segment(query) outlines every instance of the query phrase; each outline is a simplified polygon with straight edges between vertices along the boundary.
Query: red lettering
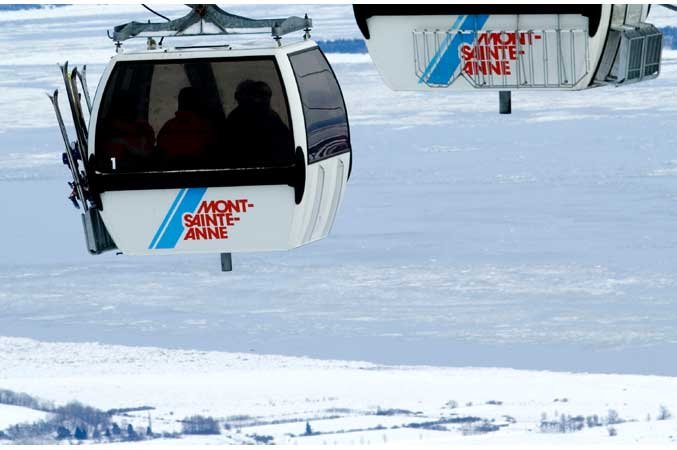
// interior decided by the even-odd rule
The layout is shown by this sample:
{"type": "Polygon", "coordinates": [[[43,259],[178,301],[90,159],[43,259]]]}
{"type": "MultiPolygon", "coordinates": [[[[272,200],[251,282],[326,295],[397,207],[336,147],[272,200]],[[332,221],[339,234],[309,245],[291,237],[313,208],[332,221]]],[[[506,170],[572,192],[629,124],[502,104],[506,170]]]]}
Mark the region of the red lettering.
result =
{"type": "Polygon", "coordinates": [[[234,224],[233,214],[229,213],[225,215],[226,223],[227,226],[234,226],[235,222],[234,224]]]}
{"type": "Polygon", "coordinates": [[[255,206],[246,199],[239,199],[235,200],[226,200],[202,201],[196,213],[194,214],[187,213],[182,216],[183,226],[187,230],[183,240],[201,240],[224,239],[228,238],[228,228],[233,226],[241,219],[234,214],[237,213],[246,213],[248,208],[255,206]]]}
{"type": "MultiPolygon", "coordinates": [[[[532,45],[533,43],[533,36],[531,32],[528,32],[524,33],[524,32],[520,34],[520,44],[523,45],[532,45]]],[[[537,40],[541,36],[536,36],[537,40]]]]}
{"type": "Polygon", "coordinates": [[[205,213],[209,214],[214,212],[216,208],[215,202],[214,201],[206,202],[208,201],[203,201],[200,206],[197,212],[198,214],[205,213]]]}
{"type": "Polygon", "coordinates": [[[204,216],[203,225],[206,226],[214,226],[218,225],[218,217],[215,215],[206,215],[204,216]]]}
{"type": "Polygon", "coordinates": [[[489,57],[487,58],[482,58],[485,59],[500,59],[500,53],[503,47],[501,46],[495,46],[493,47],[488,47],[489,53],[489,57]]]}
{"type": "Polygon", "coordinates": [[[474,46],[466,44],[462,45],[460,50],[462,59],[464,61],[463,72],[469,75],[474,76],[481,74],[486,75],[495,75],[510,76],[512,69],[509,61],[516,61],[519,55],[526,53],[517,46],[521,45],[532,45],[534,39],[538,40],[543,37],[529,32],[493,32],[480,34],[474,46]]]}
{"type": "Polygon", "coordinates": [[[240,200],[235,201],[229,200],[229,206],[228,211],[224,211],[227,212],[234,212],[232,211],[239,213],[241,212],[241,209],[239,204],[240,200]]]}
{"type": "Polygon", "coordinates": [[[461,51],[462,57],[463,59],[468,60],[473,58],[473,47],[470,46],[466,44],[461,47],[461,51]]]}
{"type": "Polygon", "coordinates": [[[516,41],[516,37],[515,33],[500,33],[497,41],[501,43],[503,45],[515,45],[516,41]]]}

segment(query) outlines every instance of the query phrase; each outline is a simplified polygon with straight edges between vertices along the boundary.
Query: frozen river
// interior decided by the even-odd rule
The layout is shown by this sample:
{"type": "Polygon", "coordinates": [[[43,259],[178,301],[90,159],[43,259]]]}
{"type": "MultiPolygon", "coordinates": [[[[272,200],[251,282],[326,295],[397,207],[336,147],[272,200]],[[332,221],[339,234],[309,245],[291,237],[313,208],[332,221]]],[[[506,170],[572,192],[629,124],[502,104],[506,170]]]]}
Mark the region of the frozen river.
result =
{"type": "MultiPolygon", "coordinates": [[[[348,104],[355,158],[352,176],[332,234],[327,240],[287,253],[234,255],[235,272],[219,273],[218,255],[170,257],[87,256],[79,217],[66,198],[68,172],[60,164],[61,143],[45,93],[60,85],[56,64],[69,50],[66,39],[53,44],[41,34],[25,32],[35,24],[18,15],[0,33],[0,207],[2,211],[0,275],[0,335],[55,341],[98,341],[103,343],[314,356],[402,364],[467,365],[605,372],[677,374],[677,297],[677,166],[675,124],[677,117],[677,53],[665,52],[666,63],[659,80],[621,89],[606,88],[574,94],[514,93],[512,116],[498,116],[498,96],[485,93],[425,95],[393,93],[383,86],[367,55],[331,55],[348,104]],[[53,53],[17,57],[10,42],[22,32],[19,48],[53,49],[53,53]]],[[[92,53],[75,46],[76,63],[96,62],[90,69],[92,87],[112,46],[94,41],[92,53]]],[[[326,38],[356,35],[346,7],[330,9],[326,38]]],[[[79,36],[98,36],[100,26],[85,14],[72,25],[79,36]]],[[[47,31],[57,27],[56,19],[29,17],[47,31]]],[[[117,12],[110,16],[113,23],[127,19],[117,12]]]]}

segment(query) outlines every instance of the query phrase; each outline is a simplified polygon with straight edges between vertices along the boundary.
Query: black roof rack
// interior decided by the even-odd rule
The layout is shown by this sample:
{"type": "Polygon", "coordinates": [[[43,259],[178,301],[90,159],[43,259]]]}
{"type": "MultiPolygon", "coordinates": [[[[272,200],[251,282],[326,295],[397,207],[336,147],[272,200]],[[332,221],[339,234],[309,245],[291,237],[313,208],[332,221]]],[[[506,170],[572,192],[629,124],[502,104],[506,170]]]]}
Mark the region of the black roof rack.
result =
{"type": "Polygon", "coordinates": [[[108,33],[109,37],[118,43],[136,37],[205,36],[239,34],[260,34],[267,28],[272,36],[277,39],[286,34],[296,31],[305,31],[307,37],[312,27],[312,21],[306,14],[304,18],[294,16],[285,18],[267,19],[253,19],[228,13],[215,5],[186,5],[191,8],[191,12],[180,18],[161,23],[154,23],[150,22],[144,23],[134,21],[114,27],[112,35],[108,33]],[[210,32],[203,32],[203,26],[207,23],[212,24],[220,31],[216,33],[210,32]],[[199,32],[185,33],[189,28],[199,23],[199,32]]]}

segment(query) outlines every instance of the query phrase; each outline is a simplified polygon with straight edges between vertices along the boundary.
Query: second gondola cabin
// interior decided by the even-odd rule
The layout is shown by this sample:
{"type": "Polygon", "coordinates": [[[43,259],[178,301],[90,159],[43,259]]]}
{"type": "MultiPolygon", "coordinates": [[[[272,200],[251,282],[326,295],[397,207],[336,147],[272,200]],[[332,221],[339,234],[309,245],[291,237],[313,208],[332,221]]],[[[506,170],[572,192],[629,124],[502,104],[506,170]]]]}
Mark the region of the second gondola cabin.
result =
{"type": "Polygon", "coordinates": [[[454,4],[354,5],[356,21],[365,38],[370,55],[386,84],[394,90],[415,91],[494,89],[582,90],[605,85],[619,85],[654,79],[659,75],[663,34],[647,21],[650,4],[454,4]]]}
{"type": "Polygon", "coordinates": [[[335,75],[317,44],[310,40],[295,44],[252,49],[204,48],[170,49],[116,54],[103,75],[93,103],[88,142],[89,187],[99,199],[101,219],[116,246],[126,254],[286,250],[325,237],[331,228],[350,172],[351,150],[348,121],[344,101],[335,75]]]}

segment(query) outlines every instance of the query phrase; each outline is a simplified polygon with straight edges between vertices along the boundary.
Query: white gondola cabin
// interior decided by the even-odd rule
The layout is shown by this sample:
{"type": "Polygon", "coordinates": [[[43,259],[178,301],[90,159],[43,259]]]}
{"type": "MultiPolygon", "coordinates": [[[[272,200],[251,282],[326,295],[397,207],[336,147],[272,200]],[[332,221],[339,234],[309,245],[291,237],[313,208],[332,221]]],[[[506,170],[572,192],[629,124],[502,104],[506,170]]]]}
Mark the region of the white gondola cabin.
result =
{"type": "Polygon", "coordinates": [[[394,90],[481,89],[511,90],[518,89],[540,89],[581,90],[607,84],[617,85],[653,79],[659,75],[663,34],[646,21],[650,5],[574,4],[503,4],[393,5],[354,5],[356,20],[365,38],[370,55],[386,84],[394,90]]]}
{"type": "MultiPolygon", "coordinates": [[[[78,131],[79,143],[86,142],[86,152],[70,146],[69,153],[84,160],[86,179],[74,179],[75,188],[82,188],[85,230],[90,252],[96,253],[115,248],[129,255],[187,253],[225,253],[251,251],[287,250],[326,237],[332,227],[351,168],[351,147],[347,114],[340,87],[329,64],[318,45],[309,39],[283,46],[272,39],[269,46],[236,49],[229,46],[168,48],[119,53],[112,58],[103,74],[91,106],[89,128],[78,131]]],[[[67,77],[67,91],[77,99],[76,72],[67,77]]],[[[81,111],[74,114],[76,125],[83,122],[81,111]]]]}

